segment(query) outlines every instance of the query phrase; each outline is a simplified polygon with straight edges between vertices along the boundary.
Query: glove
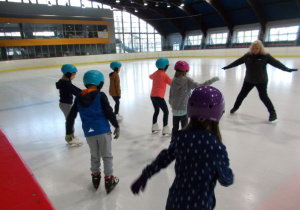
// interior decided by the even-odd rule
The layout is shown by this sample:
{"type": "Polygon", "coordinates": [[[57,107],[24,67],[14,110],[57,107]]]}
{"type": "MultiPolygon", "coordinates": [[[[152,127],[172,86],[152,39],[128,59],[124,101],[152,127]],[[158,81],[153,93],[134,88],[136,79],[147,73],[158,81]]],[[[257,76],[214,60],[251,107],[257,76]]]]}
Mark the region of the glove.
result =
{"type": "Polygon", "coordinates": [[[224,70],[229,69],[226,67],[221,68],[224,70]]]}
{"type": "Polygon", "coordinates": [[[69,142],[73,139],[73,134],[68,134],[70,135],[66,135],[65,138],[66,141],[69,142]]]}
{"type": "Polygon", "coordinates": [[[144,175],[142,174],[138,179],[134,181],[134,182],[131,186],[131,190],[133,194],[139,194],[140,189],[142,191],[144,191],[146,186],[147,180],[147,179],[146,175],[144,175]]]}
{"type": "Polygon", "coordinates": [[[214,77],[210,80],[213,82],[219,81],[219,77],[214,77]]]}
{"type": "Polygon", "coordinates": [[[288,69],[287,72],[299,71],[298,70],[298,69],[288,69]]]}
{"type": "Polygon", "coordinates": [[[120,128],[115,128],[113,135],[114,133],[114,136],[115,134],[114,139],[118,139],[120,134],[120,128]]]}

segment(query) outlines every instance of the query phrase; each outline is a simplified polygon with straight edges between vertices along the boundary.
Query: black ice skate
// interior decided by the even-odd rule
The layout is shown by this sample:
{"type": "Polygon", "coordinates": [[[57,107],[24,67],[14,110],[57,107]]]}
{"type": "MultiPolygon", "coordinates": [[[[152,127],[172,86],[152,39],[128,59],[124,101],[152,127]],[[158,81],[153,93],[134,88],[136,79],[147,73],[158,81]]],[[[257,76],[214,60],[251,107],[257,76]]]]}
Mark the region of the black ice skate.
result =
{"type": "Polygon", "coordinates": [[[109,194],[115,187],[119,182],[119,178],[112,176],[105,176],[105,186],[107,194],[109,194]]]}
{"type": "Polygon", "coordinates": [[[95,188],[97,190],[100,184],[101,176],[99,171],[98,173],[94,173],[90,174],[92,175],[92,181],[95,188]]]}

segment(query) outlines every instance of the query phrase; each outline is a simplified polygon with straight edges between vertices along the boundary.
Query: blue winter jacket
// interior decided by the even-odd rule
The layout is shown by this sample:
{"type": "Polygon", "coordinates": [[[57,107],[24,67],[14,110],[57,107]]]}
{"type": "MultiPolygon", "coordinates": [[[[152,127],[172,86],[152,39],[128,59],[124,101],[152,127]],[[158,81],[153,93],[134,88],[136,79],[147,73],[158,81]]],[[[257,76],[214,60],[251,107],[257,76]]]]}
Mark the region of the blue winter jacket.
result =
{"type": "Polygon", "coordinates": [[[206,210],[214,208],[216,202],[214,192],[217,180],[218,180],[221,185],[228,186],[232,184],[234,176],[231,169],[229,167],[229,161],[225,146],[217,140],[211,132],[206,130],[200,130],[196,131],[191,130],[187,131],[180,131],[173,134],[172,141],[168,149],[162,150],[155,160],[143,170],[143,175],[149,178],[162,169],[168,166],[172,161],[176,159],[175,168],[175,179],[169,191],[166,207],[167,210],[180,210],[184,209],[195,210],[203,209],[206,210]]]}

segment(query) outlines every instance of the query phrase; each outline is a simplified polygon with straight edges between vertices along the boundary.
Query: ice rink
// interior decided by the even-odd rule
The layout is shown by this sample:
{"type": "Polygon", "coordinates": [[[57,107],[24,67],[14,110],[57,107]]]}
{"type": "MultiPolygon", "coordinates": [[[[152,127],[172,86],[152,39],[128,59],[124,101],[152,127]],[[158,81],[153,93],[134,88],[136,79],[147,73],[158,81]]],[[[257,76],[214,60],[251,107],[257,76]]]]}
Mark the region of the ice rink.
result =
{"type": "MultiPolygon", "coordinates": [[[[124,61],[120,74],[122,94],[120,110],[123,120],[120,124],[121,131],[120,138],[112,142],[114,161],[114,175],[121,179],[114,191],[107,195],[104,188],[104,182],[102,178],[100,188],[96,191],[92,185],[91,178],[89,148],[84,138],[79,114],[75,122],[75,134],[85,143],[81,147],[67,147],[65,140],[65,118],[59,107],[59,93],[54,84],[63,76],[59,68],[48,68],[0,73],[0,125],[16,149],[25,161],[57,210],[161,210],[165,208],[168,190],[174,180],[174,163],[148,181],[145,192],[135,197],[130,190],[130,185],[140,174],[143,168],[155,158],[158,153],[169,145],[170,137],[164,137],[160,134],[151,134],[153,109],[150,96],[152,82],[148,76],[156,70],[154,58],[148,60],[124,61]]],[[[268,92],[277,112],[278,121],[272,124],[268,122],[269,113],[259,98],[257,90],[253,89],[235,114],[231,115],[229,113],[242,86],[245,73],[245,65],[224,71],[220,69],[237,58],[184,58],[190,65],[188,76],[199,82],[203,82],[215,76],[219,76],[220,80],[212,85],[224,92],[226,104],[226,111],[221,121],[221,133],[229,155],[231,167],[235,175],[234,184],[226,188],[218,184],[215,190],[217,210],[300,210],[300,72],[287,73],[268,65],[269,84],[268,92]]],[[[87,70],[98,69],[104,74],[106,79],[103,90],[107,95],[113,108],[114,102],[108,93],[110,68],[108,63],[87,65],[78,65],[78,73],[72,83],[83,89],[82,77],[87,70]]],[[[290,68],[300,68],[299,58],[276,58],[290,68]]],[[[167,73],[172,79],[174,75],[174,63],[180,59],[171,58],[167,73]]],[[[169,125],[172,129],[172,114],[169,106],[169,125]]],[[[165,98],[168,102],[169,92],[168,85],[165,98]]],[[[158,123],[162,128],[162,111],[158,123]]]]}

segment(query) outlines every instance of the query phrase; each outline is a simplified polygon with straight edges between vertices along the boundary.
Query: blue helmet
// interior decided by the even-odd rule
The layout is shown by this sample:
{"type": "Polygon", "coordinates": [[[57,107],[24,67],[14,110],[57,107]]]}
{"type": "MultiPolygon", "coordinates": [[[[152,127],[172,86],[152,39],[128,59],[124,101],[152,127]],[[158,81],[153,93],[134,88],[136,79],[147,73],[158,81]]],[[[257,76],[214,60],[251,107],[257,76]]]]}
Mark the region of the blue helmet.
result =
{"type": "Polygon", "coordinates": [[[70,73],[78,72],[77,71],[77,69],[74,65],[70,64],[64,64],[61,68],[62,73],[65,74],[69,72],[70,73]]]}
{"type": "Polygon", "coordinates": [[[113,61],[112,63],[111,61],[110,68],[114,70],[116,69],[114,68],[118,68],[123,65],[118,61],[113,61]]]}
{"type": "Polygon", "coordinates": [[[159,69],[165,69],[167,65],[168,67],[169,63],[169,60],[167,58],[161,57],[162,58],[158,58],[156,61],[156,67],[159,69]]]}
{"type": "Polygon", "coordinates": [[[84,85],[92,85],[99,86],[102,81],[104,84],[104,77],[102,73],[100,71],[96,70],[90,70],[86,72],[83,77],[83,81],[84,85]]]}

